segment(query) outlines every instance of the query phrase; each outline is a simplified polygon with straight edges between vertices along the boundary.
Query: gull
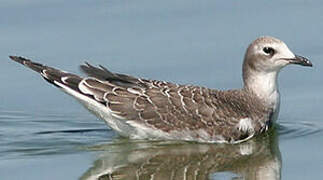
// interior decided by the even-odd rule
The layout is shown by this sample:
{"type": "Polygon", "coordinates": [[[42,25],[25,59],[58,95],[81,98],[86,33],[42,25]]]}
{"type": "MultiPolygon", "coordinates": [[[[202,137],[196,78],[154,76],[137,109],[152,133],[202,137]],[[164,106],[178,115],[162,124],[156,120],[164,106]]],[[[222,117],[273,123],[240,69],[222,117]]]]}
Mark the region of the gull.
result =
{"type": "Polygon", "coordinates": [[[281,69],[290,64],[298,64],[304,66],[312,66],[311,62],[303,56],[294,55],[284,42],[274,37],[265,36],[258,38],[251,43],[247,49],[243,60],[242,74],[244,86],[240,89],[226,90],[219,90],[191,85],[181,85],[164,81],[143,79],[123,74],[113,73],[101,65],[96,67],[86,63],[79,67],[88,77],[83,77],[34,62],[23,57],[10,56],[11,59],[37,72],[47,81],[75,98],[91,112],[104,121],[110,127],[120,135],[132,139],[171,140],[192,141],[206,143],[240,143],[258,135],[270,129],[277,119],[280,106],[280,96],[277,81],[278,75],[281,69]]]}

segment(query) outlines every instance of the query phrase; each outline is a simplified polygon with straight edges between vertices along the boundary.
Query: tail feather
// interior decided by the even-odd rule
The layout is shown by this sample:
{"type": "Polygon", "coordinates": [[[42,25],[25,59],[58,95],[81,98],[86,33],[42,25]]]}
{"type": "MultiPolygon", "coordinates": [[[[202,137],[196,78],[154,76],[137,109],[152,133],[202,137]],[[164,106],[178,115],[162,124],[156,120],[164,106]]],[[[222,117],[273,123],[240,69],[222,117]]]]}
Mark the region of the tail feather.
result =
{"type": "Polygon", "coordinates": [[[39,63],[37,63],[23,57],[15,56],[9,56],[12,60],[17,62],[37,72],[48,82],[62,89],[69,94],[74,94],[75,91],[78,94],[82,94],[102,103],[100,98],[98,97],[106,92],[96,92],[95,87],[94,89],[82,88],[91,78],[97,79],[99,86],[106,86],[111,87],[106,89],[107,93],[111,88],[117,87],[124,88],[140,88],[148,86],[138,79],[131,76],[115,73],[111,72],[102,66],[97,67],[93,66],[88,63],[80,66],[81,70],[90,76],[90,78],[83,78],[77,75],[59,70],[39,63]],[[71,88],[74,92],[69,93],[71,88]]]}
{"type": "Polygon", "coordinates": [[[34,62],[33,62],[30,60],[22,57],[14,56],[9,56],[12,60],[17,62],[30,68],[35,71],[39,73],[41,73],[41,71],[47,68],[47,67],[41,64],[34,62]]]}
{"type": "Polygon", "coordinates": [[[81,82],[82,78],[74,74],[69,73],[61,71],[57,69],[43,65],[39,63],[37,63],[23,57],[15,56],[9,56],[12,60],[21,64],[39,73],[45,80],[54,85],[60,88],[59,84],[63,84],[76,91],[79,91],[78,86],[79,83],[81,82]]]}

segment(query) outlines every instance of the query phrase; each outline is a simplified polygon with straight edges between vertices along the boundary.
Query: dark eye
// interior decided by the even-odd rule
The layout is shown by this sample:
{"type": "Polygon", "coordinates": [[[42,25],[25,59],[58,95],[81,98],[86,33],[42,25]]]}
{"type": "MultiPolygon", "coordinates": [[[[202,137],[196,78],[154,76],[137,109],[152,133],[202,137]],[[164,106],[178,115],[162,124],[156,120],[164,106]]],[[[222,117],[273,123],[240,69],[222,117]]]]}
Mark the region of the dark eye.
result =
{"type": "Polygon", "coordinates": [[[273,48],[269,47],[264,47],[263,50],[266,54],[271,55],[271,56],[275,54],[275,50],[273,48]]]}

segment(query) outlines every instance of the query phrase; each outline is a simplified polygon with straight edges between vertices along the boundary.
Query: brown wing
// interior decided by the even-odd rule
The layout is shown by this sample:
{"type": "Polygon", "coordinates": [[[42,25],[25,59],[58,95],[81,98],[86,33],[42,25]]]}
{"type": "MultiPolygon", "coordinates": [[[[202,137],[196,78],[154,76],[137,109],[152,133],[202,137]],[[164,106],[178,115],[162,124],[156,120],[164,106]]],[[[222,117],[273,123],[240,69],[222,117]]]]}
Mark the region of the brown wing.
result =
{"type": "Polygon", "coordinates": [[[216,109],[221,107],[214,103],[209,89],[195,86],[184,86],[162,81],[138,79],[126,75],[114,74],[103,68],[97,68],[87,64],[80,67],[83,71],[93,77],[85,79],[81,82],[79,87],[82,92],[93,96],[98,101],[105,104],[116,115],[125,119],[135,121],[146,125],[155,128],[168,132],[174,130],[191,130],[206,129],[210,135],[223,130],[220,128],[227,126],[229,122],[224,116],[230,116],[224,111],[217,112],[216,109]]]}
{"type": "Polygon", "coordinates": [[[93,95],[96,100],[106,104],[108,108],[112,110],[113,113],[126,119],[140,122],[152,127],[158,128],[167,132],[173,130],[195,130],[200,129],[206,126],[211,126],[217,122],[212,121],[212,113],[215,117],[213,105],[209,97],[210,95],[209,89],[195,86],[184,86],[162,81],[138,79],[130,76],[112,73],[102,66],[99,68],[87,64],[80,67],[86,73],[93,78],[84,79],[80,84],[81,91],[89,95],[93,95]]]}
{"type": "MultiPolygon", "coordinates": [[[[195,86],[185,86],[161,81],[137,79],[133,86],[128,85],[124,86],[113,84],[108,81],[103,81],[93,78],[89,78],[83,80],[80,84],[80,90],[84,93],[91,95],[98,101],[104,104],[111,110],[113,114],[124,119],[141,123],[149,127],[158,129],[165,132],[178,131],[193,131],[197,132],[201,129],[212,137],[220,135],[227,141],[234,140],[243,139],[249,136],[249,132],[241,132],[235,129],[240,120],[244,118],[266,118],[264,117],[259,117],[255,114],[265,114],[262,112],[251,113],[250,109],[264,111],[255,101],[254,105],[246,106],[246,101],[250,101],[247,97],[241,96],[240,91],[232,92],[211,90],[207,88],[195,86]],[[140,87],[136,84],[143,84],[140,87]]],[[[259,128],[263,125],[257,125],[259,128]]]]}
{"type": "MultiPolygon", "coordinates": [[[[237,135],[232,136],[233,131],[241,119],[245,118],[260,119],[265,119],[268,117],[259,117],[258,114],[264,115],[267,110],[256,100],[252,98],[241,90],[227,91],[219,91],[197,86],[183,85],[179,85],[167,82],[161,81],[140,79],[125,75],[112,73],[102,66],[99,68],[87,64],[80,67],[83,71],[94,78],[84,79],[79,86],[82,92],[93,96],[98,101],[103,103],[116,115],[125,119],[135,121],[143,124],[147,126],[168,132],[175,130],[181,131],[185,130],[192,131],[202,129],[212,136],[221,135],[224,137],[232,137],[237,139],[250,135],[236,131],[237,135]],[[254,103],[247,103],[254,100],[254,103]]],[[[261,128],[262,124],[258,124],[256,128],[261,128]]]]}

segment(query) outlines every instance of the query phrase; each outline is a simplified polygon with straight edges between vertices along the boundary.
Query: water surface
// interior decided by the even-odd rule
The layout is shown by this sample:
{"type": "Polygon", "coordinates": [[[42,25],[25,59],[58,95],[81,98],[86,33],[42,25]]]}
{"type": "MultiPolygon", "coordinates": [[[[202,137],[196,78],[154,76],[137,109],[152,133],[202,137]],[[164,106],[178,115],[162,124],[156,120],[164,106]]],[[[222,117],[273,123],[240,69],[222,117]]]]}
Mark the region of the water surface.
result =
{"type": "Polygon", "coordinates": [[[317,0],[257,1],[172,0],[155,1],[145,0],[86,0],[82,1],[36,0],[25,1],[3,0],[0,4],[0,55],[1,59],[0,112],[0,179],[84,179],[118,177],[122,179],[148,178],[163,179],[190,179],[194,177],[198,179],[295,179],[320,179],[323,175],[322,137],[323,133],[323,114],[322,110],[323,94],[322,76],[323,40],[322,32],[323,26],[323,3],[317,0]],[[241,64],[245,49],[252,40],[261,35],[269,35],[277,37],[285,41],[293,52],[307,57],[312,60],[314,67],[310,68],[295,66],[287,67],[280,75],[279,79],[282,98],[280,116],[275,130],[245,143],[234,145],[215,145],[190,143],[133,141],[120,138],[101,121],[86,111],[74,100],[39,78],[37,74],[9,60],[7,55],[22,55],[52,66],[78,73],[78,65],[86,60],[94,64],[101,64],[114,71],[152,79],[158,79],[187,84],[195,84],[219,89],[237,88],[241,86],[241,64]]]}

